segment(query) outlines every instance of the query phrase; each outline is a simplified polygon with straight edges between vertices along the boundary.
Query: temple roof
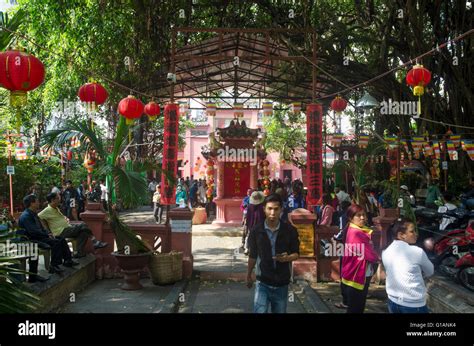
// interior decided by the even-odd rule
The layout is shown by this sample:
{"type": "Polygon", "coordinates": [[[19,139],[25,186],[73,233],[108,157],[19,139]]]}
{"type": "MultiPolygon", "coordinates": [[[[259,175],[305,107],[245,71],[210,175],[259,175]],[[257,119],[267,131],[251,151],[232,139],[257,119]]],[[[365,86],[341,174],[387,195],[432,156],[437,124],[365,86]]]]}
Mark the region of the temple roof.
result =
{"type": "Polygon", "coordinates": [[[248,128],[244,120],[239,122],[235,119],[230,122],[228,127],[224,128],[220,128],[216,129],[216,131],[222,141],[225,141],[229,139],[247,139],[256,140],[261,130],[257,128],[257,129],[248,128]]]}

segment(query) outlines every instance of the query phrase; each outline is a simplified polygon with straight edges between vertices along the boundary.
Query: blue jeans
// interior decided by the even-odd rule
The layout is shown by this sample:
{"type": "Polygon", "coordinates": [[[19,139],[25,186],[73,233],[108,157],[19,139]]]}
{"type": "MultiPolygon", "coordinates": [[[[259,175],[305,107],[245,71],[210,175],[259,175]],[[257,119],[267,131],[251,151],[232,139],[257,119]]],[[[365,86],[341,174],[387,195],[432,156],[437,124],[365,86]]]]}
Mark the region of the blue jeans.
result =
{"type": "Polygon", "coordinates": [[[263,283],[257,280],[254,301],[254,313],[267,313],[269,309],[269,306],[271,306],[271,313],[286,313],[287,304],[288,296],[288,285],[282,286],[270,286],[263,283]]]}
{"type": "Polygon", "coordinates": [[[388,307],[389,313],[429,313],[429,309],[428,309],[427,305],[420,307],[414,308],[416,307],[408,307],[400,305],[395,303],[389,299],[388,300],[388,307]]]}

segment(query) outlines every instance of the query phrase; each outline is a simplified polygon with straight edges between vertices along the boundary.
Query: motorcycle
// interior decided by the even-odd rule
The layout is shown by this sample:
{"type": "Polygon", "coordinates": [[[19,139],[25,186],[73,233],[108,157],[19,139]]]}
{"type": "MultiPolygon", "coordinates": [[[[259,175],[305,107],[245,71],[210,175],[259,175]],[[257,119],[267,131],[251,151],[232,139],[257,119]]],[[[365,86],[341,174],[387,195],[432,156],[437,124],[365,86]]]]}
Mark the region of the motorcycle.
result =
{"type": "Polygon", "coordinates": [[[445,234],[438,234],[437,237],[424,239],[424,248],[427,253],[429,258],[439,269],[442,273],[451,277],[455,277],[462,285],[472,291],[474,291],[474,227],[474,223],[470,223],[465,230],[460,229],[450,231],[445,234]]]}
{"type": "Polygon", "coordinates": [[[456,262],[455,267],[458,271],[457,270],[456,276],[460,283],[469,290],[474,292],[474,243],[470,243],[469,252],[467,253],[456,262]]]}
{"type": "Polygon", "coordinates": [[[449,210],[445,207],[441,207],[437,210],[424,207],[416,207],[414,211],[417,221],[417,227],[419,231],[418,240],[418,245],[422,247],[425,240],[432,237],[435,233],[435,241],[452,231],[460,230],[462,231],[467,228],[471,219],[474,219],[474,212],[462,208],[458,208],[453,210],[449,210]],[[443,227],[439,227],[443,219],[449,219],[449,223],[443,225],[443,227]]]}

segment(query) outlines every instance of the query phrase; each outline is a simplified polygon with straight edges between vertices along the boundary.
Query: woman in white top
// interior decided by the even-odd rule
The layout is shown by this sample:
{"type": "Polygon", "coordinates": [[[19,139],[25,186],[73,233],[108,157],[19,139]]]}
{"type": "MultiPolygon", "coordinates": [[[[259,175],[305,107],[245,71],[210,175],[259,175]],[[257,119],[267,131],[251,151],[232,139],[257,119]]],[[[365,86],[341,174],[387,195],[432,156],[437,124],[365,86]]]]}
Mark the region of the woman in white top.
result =
{"type": "Polygon", "coordinates": [[[386,273],[386,289],[388,297],[388,308],[390,313],[429,313],[426,303],[426,290],[424,278],[433,275],[434,269],[433,265],[428,258],[425,252],[419,247],[415,245],[417,238],[414,223],[406,219],[399,219],[390,227],[388,235],[389,245],[382,253],[382,260],[386,273]]]}

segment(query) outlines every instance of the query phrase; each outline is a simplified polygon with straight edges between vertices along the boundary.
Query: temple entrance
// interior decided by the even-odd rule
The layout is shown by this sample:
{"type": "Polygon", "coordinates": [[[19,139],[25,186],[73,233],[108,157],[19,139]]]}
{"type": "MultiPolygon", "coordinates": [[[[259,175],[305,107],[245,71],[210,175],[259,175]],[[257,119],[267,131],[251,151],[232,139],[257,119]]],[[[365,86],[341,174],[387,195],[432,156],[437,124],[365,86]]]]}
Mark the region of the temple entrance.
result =
{"type": "Polygon", "coordinates": [[[246,195],[249,188],[257,189],[258,185],[257,178],[257,167],[258,159],[262,160],[266,158],[266,152],[259,145],[262,136],[259,128],[254,129],[247,127],[246,122],[235,119],[230,121],[229,126],[222,128],[218,128],[209,135],[209,141],[208,145],[202,147],[202,154],[208,161],[212,161],[217,169],[216,180],[217,185],[216,196],[213,201],[216,205],[216,218],[213,222],[214,225],[231,226],[241,226],[243,213],[240,207],[242,200],[246,195]]]}

